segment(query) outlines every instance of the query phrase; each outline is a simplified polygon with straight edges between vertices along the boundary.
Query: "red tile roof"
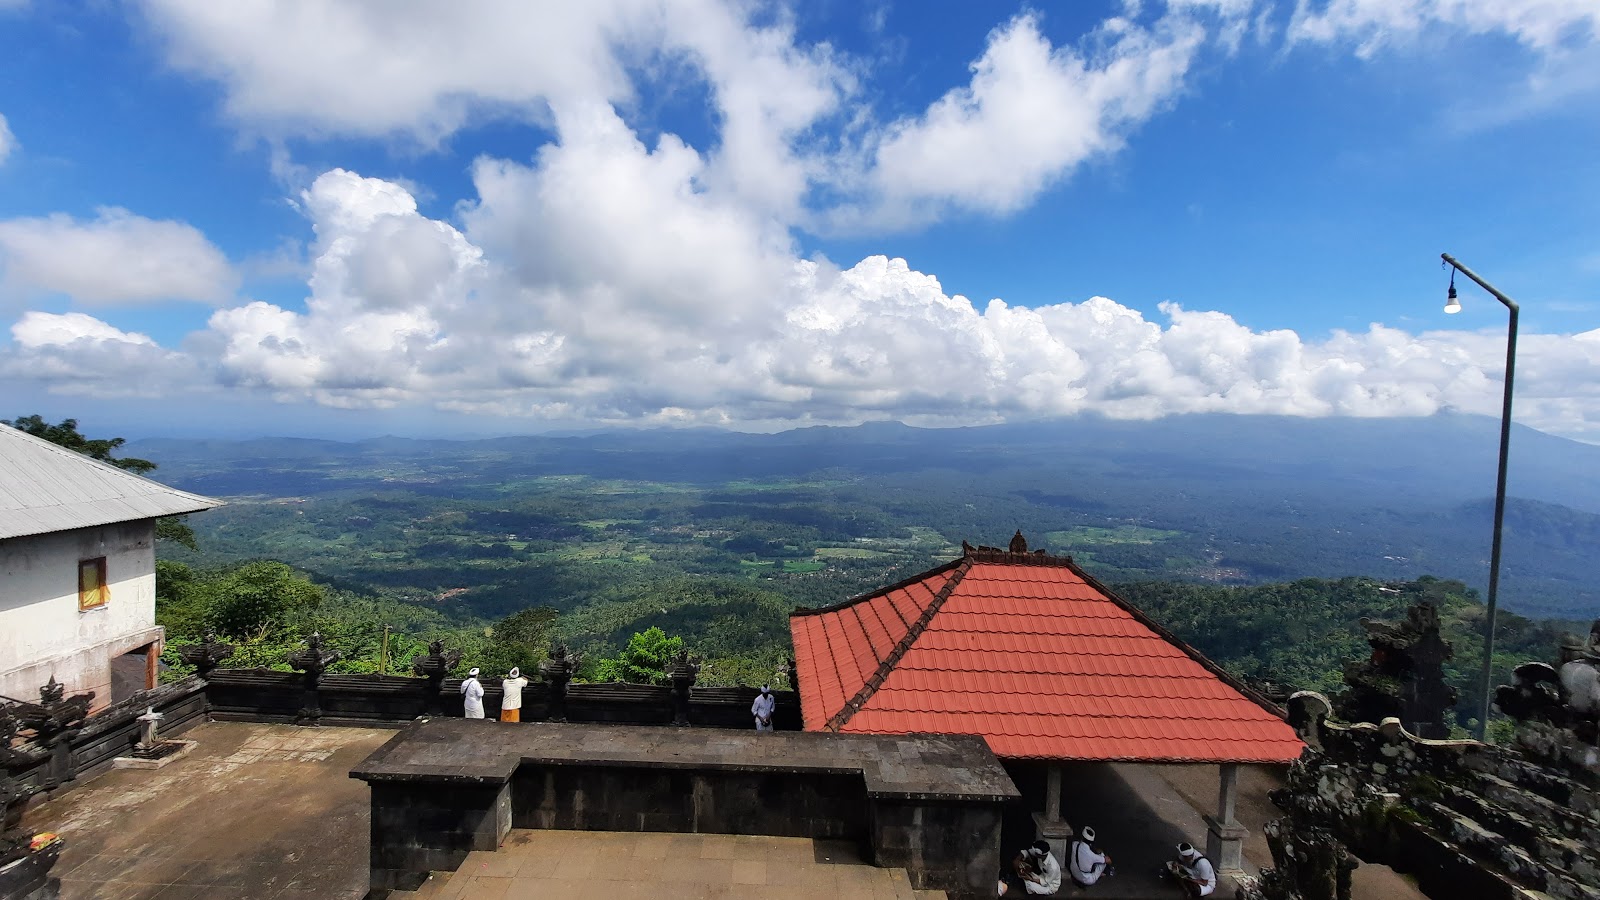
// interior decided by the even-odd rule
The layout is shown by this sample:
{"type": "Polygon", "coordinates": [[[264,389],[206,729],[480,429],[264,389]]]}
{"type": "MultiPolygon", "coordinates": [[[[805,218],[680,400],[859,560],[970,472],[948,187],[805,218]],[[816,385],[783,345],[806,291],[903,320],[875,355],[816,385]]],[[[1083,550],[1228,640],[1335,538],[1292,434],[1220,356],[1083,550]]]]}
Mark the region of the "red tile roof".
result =
{"type": "Polygon", "coordinates": [[[1001,758],[1208,762],[1286,762],[1298,757],[1303,746],[1290,727],[1259,697],[1064,558],[981,549],[914,578],[825,609],[796,611],[791,617],[796,672],[806,730],[863,733],[961,733],[982,735],[1001,758]]]}

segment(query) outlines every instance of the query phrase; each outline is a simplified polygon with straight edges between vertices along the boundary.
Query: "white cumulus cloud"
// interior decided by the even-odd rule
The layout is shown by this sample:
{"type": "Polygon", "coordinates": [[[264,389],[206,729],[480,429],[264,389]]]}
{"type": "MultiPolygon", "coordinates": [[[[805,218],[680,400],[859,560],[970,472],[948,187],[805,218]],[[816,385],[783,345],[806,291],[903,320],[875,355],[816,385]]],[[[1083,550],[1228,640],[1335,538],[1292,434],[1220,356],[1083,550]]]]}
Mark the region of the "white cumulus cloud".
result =
{"type": "MultiPolygon", "coordinates": [[[[1152,317],[1101,296],[1027,307],[948,294],[934,276],[882,255],[844,265],[800,251],[802,229],[918,226],[953,211],[1006,215],[1091,161],[1115,153],[1132,132],[1179,96],[1208,40],[1237,47],[1242,22],[1258,23],[1266,5],[1242,0],[1177,0],[1146,15],[1132,2],[1076,44],[1052,44],[1031,12],[995,28],[965,82],[910,116],[879,122],[856,81],[871,71],[822,44],[803,45],[783,11],[740,4],[630,0],[548,6],[486,2],[455,6],[145,0],[175,65],[215,78],[241,125],[274,135],[402,136],[431,145],[482,116],[536,120],[553,136],[524,157],[476,159],[471,190],[447,220],[425,216],[405,186],[340,168],[321,173],[295,199],[311,231],[304,302],[231,302],[237,277],[222,254],[194,228],[109,209],[89,223],[63,216],[0,222],[0,255],[11,290],[65,293],[86,304],[178,298],[224,301],[176,350],[82,314],[29,313],[14,325],[1,374],[77,389],[223,388],[336,407],[419,406],[497,415],[639,423],[775,424],[896,418],[935,425],[1095,413],[1124,417],[1210,412],[1369,416],[1498,411],[1502,335],[1461,332],[1409,333],[1380,325],[1311,341],[1290,330],[1255,331],[1224,313],[1165,303],[1152,317]],[[631,126],[639,78],[705,87],[717,135],[709,146],[631,126]]],[[[1523,336],[1517,409],[1526,423],[1600,441],[1600,333],[1523,336]]],[[[1412,26],[1353,0],[1298,10],[1299,39],[1369,41],[1412,26]]],[[[1528,14],[1485,21],[1538,48],[1582,33],[1541,17],[1564,0],[1508,0],[1528,14]]],[[[1458,15],[1453,0],[1397,3],[1435,16],[1458,15]]]]}
{"type": "Polygon", "coordinates": [[[1361,55],[1369,55],[1384,46],[1413,40],[1429,29],[1452,28],[1475,34],[1499,33],[1508,35],[1534,51],[1549,54],[1592,44],[1600,39],[1600,5],[1592,0],[1322,0],[1298,0],[1288,34],[1289,41],[1354,41],[1361,55]]]}
{"type": "Polygon", "coordinates": [[[1207,32],[1189,17],[1169,16],[1148,29],[1124,18],[1107,19],[1089,39],[1090,51],[1054,46],[1042,35],[1037,13],[1022,14],[990,34],[984,54],[972,64],[972,82],[946,93],[919,116],[892,124],[874,153],[869,193],[883,205],[876,217],[892,223],[930,219],[945,206],[993,214],[1016,212],[1084,161],[1119,150],[1128,131],[1147,120],[1182,89],[1186,73],[1207,32]]]}
{"type": "Polygon", "coordinates": [[[53,392],[110,396],[166,396],[177,390],[207,389],[197,378],[197,363],[187,355],[162,348],[146,334],[123,331],[99,319],[82,313],[55,314],[32,311],[25,313],[10,329],[12,347],[0,355],[0,378],[17,381],[31,380],[43,383],[53,392]]]}
{"type": "Polygon", "coordinates": [[[61,293],[87,304],[114,305],[171,299],[216,302],[230,298],[238,281],[225,256],[197,229],[183,222],[146,219],[119,208],[104,208],[89,222],[62,214],[0,221],[0,265],[3,269],[5,288],[14,293],[61,293]]]}
{"type": "MultiPolygon", "coordinates": [[[[638,423],[792,424],[894,418],[927,424],[979,423],[1095,412],[1132,419],[1195,412],[1316,416],[1409,416],[1449,409],[1488,414],[1498,411],[1503,334],[1441,331],[1416,335],[1381,325],[1311,341],[1289,330],[1254,331],[1224,313],[1164,304],[1155,319],[1103,297],[1024,308],[997,299],[977,305],[899,260],[874,255],[848,268],[796,255],[782,228],[682,189],[705,163],[670,140],[648,149],[612,117],[591,109],[574,113],[572,145],[548,149],[529,166],[483,161],[474,172],[480,195],[458,226],[424,217],[403,187],[342,170],[325,172],[300,199],[315,233],[313,273],[303,311],[257,302],[214,312],[208,327],[174,351],[85,315],[29,313],[14,326],[6,377],[58,379],[66,389],[137,390],[126,374],[140,371],[142,384],[261,390],[280,399],[343,407],[425,406],[491,415],[638,423]],[[640,215],[613,215],[623,197],[640,197],[640,215]],[[593,158],[601,178],[576,162],[593,158]]],[[[1518,404],[1521,421],[1559,433],[1600,441],[1600,333],[1522,336],[1518,404]]]]}

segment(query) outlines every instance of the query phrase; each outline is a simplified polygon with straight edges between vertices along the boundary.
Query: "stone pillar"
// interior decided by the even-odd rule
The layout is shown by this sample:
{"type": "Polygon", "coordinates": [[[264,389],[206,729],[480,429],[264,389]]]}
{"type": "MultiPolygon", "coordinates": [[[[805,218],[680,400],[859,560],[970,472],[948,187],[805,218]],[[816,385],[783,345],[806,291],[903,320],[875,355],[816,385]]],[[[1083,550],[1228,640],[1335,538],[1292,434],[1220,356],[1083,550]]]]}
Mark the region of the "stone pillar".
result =
{"type": "Polygon", "coordinates": [[[566,722],[566,709],[567,687],[581,660],[578,654],[571,654],[564,644],[555,644],[551,649],[549,657],[540,663],[540,671],[548,686],[546,719],[553,722],[566,722]]]}
{"type": "Polygon", "coordinates": [[[1033,813],[1036,830],[1036,840],[1042,840],[1049,844],[1051,852],[1064,866],[1067,859],[1066,853],[1068,844],[1074,833],[1072,827],[1062,819],[1060,805],[1062,777],[1060,766],[1056,764],[1050,764],[1047,769],[1047,781],[1044,813],[1033,813]]]}
{"type": "Polygon", "coordinates": [[[47,763],[41,785],[44,790],[52,790],[76,778],[75,762],[71,743],[86,720],[94,695],[93,691],[66,697],[64,686],[57,682],[52,674],[47,683],[40,688],[40,700],[38,704],[27,703],[17,704],[16,717],[23,728],[31,729],[35,735],[33,743],[47,753],[47,763]]]}
{"type": "Polygon", "coordinates": [[[1242,843],[1247,831],[1235,818],[1237,795],[1238,763],[1224,763],[1219,766],[1219,786],[1217,814],[1204,816],[1207,828],[1206,854],[1220,875],[1238,875],[1243,873],[1242,852],[1242,843]]]}
{"type": "Polygon", "coordinates": [[[673,724],[677,726],[689,726],[690,692],[696,681],[700,665],[690,657],[687,650],[682,650],[671,662],[668,669],[668,674],[671,684],[674,712],[673,724]]]}
{"type": "Polygon", "coordinates": [[[321,717],[319,684],[321,676],[327,667],[341,658],[340,651],[323,649],[319,632],[314,632],[306,641],[306,647],[289,656],[287,661],[291,667],[305,672],[305,689],[303,705],[296,724],[316,726],[321,717]]]}
{"type": "Polygon", "coordinates": [[[163,714],[155,712],[152,707],[147,706],[147,712],[136,719],[141,723],[141,739],[136,745],[136,750],[150,752],[161,742],[158,735],[159,722],[164,718],[163,714]]]}

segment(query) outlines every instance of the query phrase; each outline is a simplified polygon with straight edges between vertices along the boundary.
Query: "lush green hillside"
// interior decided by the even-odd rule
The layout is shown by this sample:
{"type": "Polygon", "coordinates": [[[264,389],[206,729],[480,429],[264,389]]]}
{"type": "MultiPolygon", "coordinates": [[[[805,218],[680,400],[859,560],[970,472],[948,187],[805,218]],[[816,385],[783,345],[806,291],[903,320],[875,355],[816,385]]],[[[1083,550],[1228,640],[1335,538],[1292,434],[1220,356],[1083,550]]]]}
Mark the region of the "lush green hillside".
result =
{"type": "MultiPolygon", "coordinates": [[[[1415,597],[1431,596],[1445,611],[1464,714],[1475,708],[1481,607],[1467,586],[1486,569],[1490,511],[1482,450],[1465,450],[1450,467],[1433,463],[1434,442],[1471,447],[1494,431],[1463,417],[1367,424],[1197,417],[1177,423],[1080,422],[933,431],[881,425],[760,435],[689,431],[464,441],[139,443],[128,449],[161,462],[161,477],[181,487],[226,496],[230,505],[192,518],[200,550],[165,547],[162,615],[179,643],[227,621],[246,659],[274,665],[312,627],[346,652],[345,670],[379,668],[384,624],[391,625],[391,659],[403,661],[440,635],[489,668],[533,664],[552,638],[586,653],[589,676],[638,668],[620,655],[636,633],[653,635],[632,652],[643,659],[675,635],[711,663],[705,677],[719,683],[764,681],[788,653],[787,610],[836,602],[951,559],[963,541],[1002,543],[1019,527],[1035,545],[1074,557],[1219,662],[1244,676],[1330,690],[1346,659],[1366,655],[1359,618],[1397,618],[1415,597]],[[226,598],[276,578],[292,599],[229,610],[226,598]],[[286,561],[321,587],[314,595],[286,585],[283,569],[237,567],[255,558],[286,561]]],[[[1591,487],[1573,474],[1600,459],[1595,449],[1530,433],[1520,436],[1528,490],[1509,504],[1503,598],[1511,609],[1588,620],[1600,607],[1600,519],[1591,487]]],[[[1511,616],[1502,623],[1497,668],[1551,653],[1556,628],[1511,616]]]]}

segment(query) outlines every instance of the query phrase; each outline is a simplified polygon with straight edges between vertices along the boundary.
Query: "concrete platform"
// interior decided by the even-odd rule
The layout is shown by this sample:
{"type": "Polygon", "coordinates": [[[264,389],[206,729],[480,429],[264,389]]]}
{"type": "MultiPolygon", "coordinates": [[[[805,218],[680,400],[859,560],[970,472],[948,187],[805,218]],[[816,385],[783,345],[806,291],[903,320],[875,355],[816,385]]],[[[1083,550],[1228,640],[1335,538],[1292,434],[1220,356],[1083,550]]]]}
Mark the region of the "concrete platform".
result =
{"type": "Polygon", "coordinates": [[[348,779],[348,770],[394,734],[393,730],[215,723],[190,728],[183,737],[198,743],[189,756],[159,770],[113,770],[27,812],[23,824],[33,831],[54,831],[64,836],[67,848],[52,873],[62,878],[62,900],[180,900],[193,897],[220,900],[357,900],[367,890],[368,794],[365,785],[348,779]]]}

